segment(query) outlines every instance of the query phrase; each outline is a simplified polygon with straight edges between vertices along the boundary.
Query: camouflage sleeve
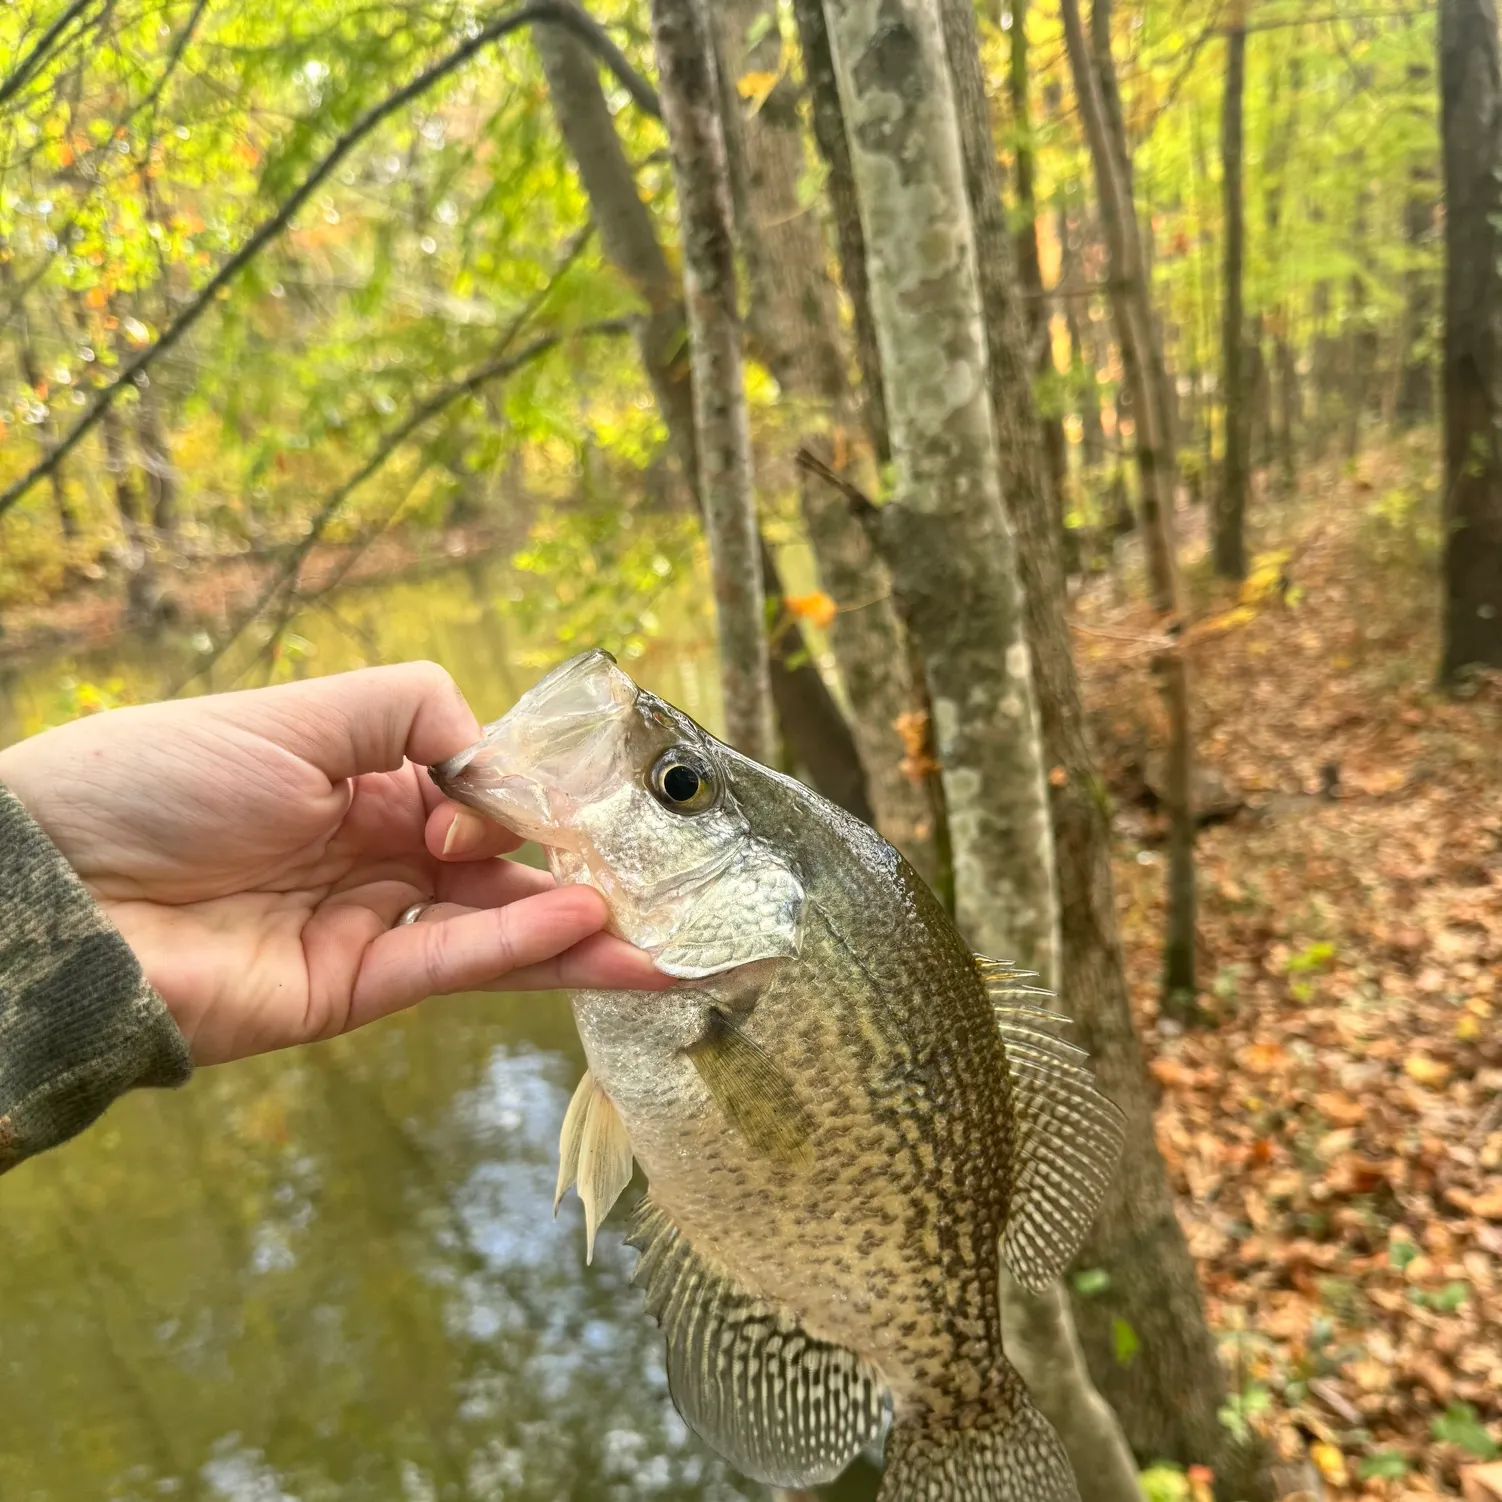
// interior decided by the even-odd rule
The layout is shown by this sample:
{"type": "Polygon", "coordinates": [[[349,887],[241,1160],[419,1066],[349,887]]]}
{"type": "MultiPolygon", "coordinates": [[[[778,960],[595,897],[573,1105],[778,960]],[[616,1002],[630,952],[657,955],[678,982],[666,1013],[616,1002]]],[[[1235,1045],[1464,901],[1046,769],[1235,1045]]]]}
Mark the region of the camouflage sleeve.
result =
{"type": "Polygon", "coordinates": [[[172,1086],[187,1080],[192,1068],[186,1046],[164,1004],[146,982],[134,954],[48,838],[7,790],[0,785],[0,1172],[83,1131],[122,1093],[139,1086],[172,1086]]]}

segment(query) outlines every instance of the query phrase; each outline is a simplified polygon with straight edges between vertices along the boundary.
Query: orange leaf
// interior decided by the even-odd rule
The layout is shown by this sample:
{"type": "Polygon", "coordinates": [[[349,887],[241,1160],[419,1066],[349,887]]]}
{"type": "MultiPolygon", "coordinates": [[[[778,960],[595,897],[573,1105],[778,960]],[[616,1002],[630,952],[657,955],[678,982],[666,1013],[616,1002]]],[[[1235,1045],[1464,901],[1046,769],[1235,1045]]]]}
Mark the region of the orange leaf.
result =
{"type": "Polygon", "coordinates": [[[829,595],[820,590],[807,595],[785,597],[784,602],[790,613],[795,617],[806,621],[822,630],[829,625],[837,612],[837,606],[829,595]]]}
{"type": "Polygon", "coordinates": [[[92,309],[104,308],[107,302],[107,295],[102,285],[96,285],[88,290],[83,299],[85,306],[92,309]]]}

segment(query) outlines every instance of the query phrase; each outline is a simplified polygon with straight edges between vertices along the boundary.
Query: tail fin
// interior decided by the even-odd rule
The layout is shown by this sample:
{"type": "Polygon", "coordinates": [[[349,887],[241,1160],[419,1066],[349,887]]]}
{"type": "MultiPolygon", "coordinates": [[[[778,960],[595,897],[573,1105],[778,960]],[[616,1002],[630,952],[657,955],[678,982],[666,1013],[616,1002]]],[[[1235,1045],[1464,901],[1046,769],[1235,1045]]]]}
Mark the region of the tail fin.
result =
{"type": "Polygon", "coordinates": [[[1068,1459],[1056,1432],[1023,1391],[1007,1394],[1008,1409],[990,1416],[978,1427],[948,1427],[940,1418],[897,1419],[887,1440],[885,1468],[877,1502],[1079,1502],[1079,1494],[1068,1459]]]}

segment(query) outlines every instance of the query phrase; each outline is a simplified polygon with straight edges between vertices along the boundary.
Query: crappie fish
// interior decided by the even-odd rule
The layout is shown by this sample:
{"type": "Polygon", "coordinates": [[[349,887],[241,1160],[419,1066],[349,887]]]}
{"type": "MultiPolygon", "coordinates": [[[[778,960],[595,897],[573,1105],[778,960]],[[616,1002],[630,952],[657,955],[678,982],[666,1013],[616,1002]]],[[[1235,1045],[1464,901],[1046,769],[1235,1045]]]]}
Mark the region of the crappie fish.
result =
{"type": "Polygon", "coordinates": [[[572,1002],[589,1067],[563,1123],[559,1193],[577,1182],[590,1238],[641,1161],[650,1185],[628,1239],[641,1253],[635,1276],[666,1338],[669,1389],[686,1423],[750,1478],[796,1488],[830,1480],[879,1435],[890,1403],[881,1502],[1072,1502],[1078,1495],[1062,1446],[1003,1352],[998,1280],[1001,1256],[1023,1286],[1040,1290],[1063,1272],[1087,1231],[1120,1151],[1122,1121],[1023,974],[972,955],[934,895],[878,834],[794,780],[747,759],[633,681],[606,652],[590,651],[554,669],[469,749],[432,770],[442,791],[546,846],[558,881],[589,883],[607,899],[613,927],[682,983],[664,992],[578,992],[572,1002]]]}

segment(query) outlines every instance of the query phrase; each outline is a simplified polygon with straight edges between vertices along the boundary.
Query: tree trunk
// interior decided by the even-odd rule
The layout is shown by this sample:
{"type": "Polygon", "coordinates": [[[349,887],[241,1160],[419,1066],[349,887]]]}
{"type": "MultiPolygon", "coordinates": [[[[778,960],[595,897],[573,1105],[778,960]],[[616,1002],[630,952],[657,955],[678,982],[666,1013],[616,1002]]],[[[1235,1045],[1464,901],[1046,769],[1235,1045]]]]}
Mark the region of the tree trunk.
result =
{"type": "Polygon", "coordinates": [[[1078,404],[1081,427],[1081,466],[1086,475],[1093,475],[1105,460],[1105,437],[1102,422],[1097,360],[1092,344],[1085,339],[1083,329],[1090,321],[1091,302],[1081,265],[1081,244],[1086,240],[1086,222],[1083,213],[1070,213],[1069,201],[1081,197],[1077,179],[1066,186],[1057,211],[1057,231],[1060,247],[1060,292],[1070,344],[1072,369],[1079,388],[1078,404]]]}
{"type": "MultiPolygon", "coordinates": [[[[1003,507],[982,308],[964,167],[935,0],[827,0],[826,9],[858,187],[897,472],[896,496],[879,514],[887,554],[930,688],[953,847],[957,921],[972,945],[988,953],[1012,955],[1051,976],[1057,973],[1057,916],[1051,833],[1015,551],[1003,507]]],[[[1067,1415],[1081,1415],[1091,1403],[1105,1416],[1104,1432],[1072,1430],[1074,1470],[1096,1485],[1094,1497],[1134,1497],[1135,1481],[1127,1461],[1125,1490],[1102,1493],[1098,1483],[1124,1459],[1121,1442],[1068,1343],[1058,1339],[1027,1354],[1049,1380],[1037,1393],[1067,1415]]],[[[1013,324],[1013,365],[1032,411],[1019,324],[1013,324]]],[[[1015,1350],[1021,1332],[1008,1294],[1007,1340],[1015,1350]]]]}
{"type": "MultiPolygon", "coordinates": [[[[1006,329],[1018,326],[1004,218],[976,208],[978,256],[985,292],[993,403],[1026,600],[1026,621],[1050,778],[1061,921],[1059,1002],[1071,1013],[1102,1088],[1128,1117],[1123,1160],[1079,1264],[1106,1271],[1111,1281],[1103,1295],[1073,1302],[1092,1375],[1144,1460],[1214,1461],[1236,1498],[1266,1495],[1254,1468],[1232,1456],[1216,1414],[1225,1394],[1225,1383],[1153,1130],[1153,1090],[1132,1021],[1116,923],[1108,803],[1094,763],[1069,641],[1058,536],[1040,486],[1028,483],[1028,461],[1037,451],[1036,420],[1028,402],[1026,369],[1007,349],[1006,329]],[[1129,1368],[1114,1354],[1118,1321],[1135,1331],[1142,1347],[1129,1368]]],[[[972,199],[998,203],[981,76],[962,2],[945,9],[972,199]]],[[[1034,1308],[1031,1317],[1048,1319],[1048,1310],[1034,1308]]]]}
{"type": "Polygon", "coordinates": [[[1212,555],[1216,574],[1238,581],[1246,576],[1245,513],[1248,472],[1249,416],[1245,385],[1247,371],[1243,297],[1244,228],[1243,159],[1243,108],[1246,48],[1244,0],[1235,0],[1226,36],[1226,71],[1222,123],[1222,173],[1225,232],[1222,352],[1222,372],[1224,403],[1224,460],[1214,519],[1212,555]]]}
{"type": "MultiPolygon", "coordinates": [[[[537,25],[531,33],[546,75],[559,125],[579,171],[607,257],[635,287],[648,310],[637,335],[642,362],[668,431],[676,484],[697,503],[697,449],[690,363],[686,356],[686,329],[681,286],[660,246],[649,213],[640,198],[599,82],[598,61],[563,27],[537,25]]],[[[795,761],[807,771],[816,789],[863,820],[872,817],[855,744],[839,713],[821,677],[808,660],[801,629],[786,633],[770,661],[772,692],[784,738],[795,761]]],[[[760,548],[765,594],[780,599],[783,593],[770,549],[760,548]]]]}
{"type": "Polygon", "coordinates": [[[136,430],[147,487],[151,525],[160,536],[166,537],[175,533],[178,525],[178,502],[177,479],[161,424],[157,396],[149,389],[143,392],[138,407],[136,430]]]}
{"type": "Polygon", "coordinates": [[[1502,667],[1502,452],[1497,431],[1502,412],[1502,372],[1498,348],[1502,333],[1502,288],[1498,288],[1502,213],[1502,71],[1499,67],[1498,16],[1494,0],[1442,0],[1440,15],[1440,69],[1446,210],[1446,271],[1443,385],[1445,446],[1443,680],[1455,684],[1471,666],[1502,667]]]}
{"type": "MultiPolygon", "coordinates": [[[[1110,266],[1111,299],[1132,412],[1136,458],[1141,477],[1141,504],[1154,608],[1167,615],[1176,609],[1176,582],[1173,555],[1173,458],[1161,420],[1168,399],[1155,390],[1152,315],[1141,240],[1127,174],[1121,169],[1125,141],[1115,136],[1106,107],[1107,93],[1087,45],[1076,0],[1061,0],[1068,50],[1085,131],[1096,173],[1101,216],[1110,266]]],[[[1101,13],[1103,0],[1097,0],[1096,15],[1101,13]]]]}
{"type": "MultiPolygon", "coordinates": [[[[46,381],[36,360],[31,340],[30,319],[19,300],[12,263],[8,257],[0,256],[0,285],[12,299],[17,311],[15,324],[21,375],[31,389],[35,400],[46,405],[47,389],[46,381]]],[[[74,541],[80,536],[80,529],[76,514],[67,495],[63,470],[60,466],[52,472],[51,481],[55,511],[61,535],[65,541],[74,541]]],[[[57,441],[57,426],[49,408],[42,430],[49,447],[57,441]]]]}
{"type": "Polygon", "coordinates": [[[809,93],[814,136],[827,172],[827,189],[832,211],[842,277],[851,308],[858,361],[862,376],[861,399],[862,416],[879,463],[886,464],[892,455],[877,337],[871,305],[864,238],[843,111],[833,64],[822,0],[792,0],[809,93]]]}
{"type": "MultiPolygon", "coordinates": [[[[1410,166],[1404,220],[1408,265],[1404,275],[1406,299],[1401,370],[1395,408],[1395,419],[1400,428],[1409,429],[1431,419],[1434,406],[1433,358],[1431,327],[1434,300],[1432,278],[1423,261],[1434,226],[1436,208],[1434,174],[1428,149],[1416,152],[1410,166]]],[[[1420,62],[1407,68],[1408,84],[1415,95],[1424,89],[1432,71],[1420,62]]]]}
{"type": "MultiPolygon", "coordinates": [[[[1279,487],[1286,496],[1295,490],[1300,399],[1299,380],[1291,326],[1292,301],[1281,291],[1270,317],[1273,334],[1273,369],[1268,372],[1270,382],[1275,374],[1277,393],[1277,419],[1269,413],[1270,436],[1269,469],[1277,465],[1279,487]]],[[[1297,129],[1302,80],[1301,60],[1296,56],[1289,60],[1287,75],[1289,90],[1287,110],[1267,149],[1264,170],[1265,187],[1263,212],[1269,259],[1278,270],[1280,287],[1286,249],[1281,238],[1285,180],[1297,129]]],[[[1274,86],[1280,75],[1272,74],[1274,86]]]]}
{"type": "Polygon", "coordinates": [[[691,357],[699,488],[710,552],[717,620],[726,741],[757,761],[774,764],[774,731],[758,529],[752,485],[749,421],[743,374],[728,167],[708,19],[697,0],[652,0],[652,34],[659,67],[663,117],[669,138],[678,200],[691,357]]]}
{"type": "MultiPolygon", "coordinates": [[[[1152,599],[1166,630],[1175,629],[1178,607],[1173,535],[1173,456],[1165,419],[1171,404],[1166,375],[1158,353],[1141,237],[1128,180],[1120,168],[1127,151],[1124,139],[1114,138],[1095,59],[1088,48],[1077,0],[1060,0],[1065,39],[1085,133],[1094,164],[1110,263],[1114,315],[1131,399],[1152,599]]],[[[1162,989],[1168,1014],[1196,1020],[1192,775],[1187,662],[1177,644],[1161,654],[1156,662],[1168,722],[1170,781],[1166,797],[1170,826],[1169,908],[1162,989]]],[[[1106,0],[1096,0],[1097,17],[1106,0]]],[[[1100,67],[1110,67],[1108,51],[1100,67]]]]}
{"type": "MultiPolygon", "coordinates": [[[[858,423],[840,331],[836,289],[828,276],[826,247],[817,215],[798,200],[798,181],[806,163],[796,89],[785,76],[756,107],[746,106],[730,149],[742,155],[746,208],[741,229],[751,275],[751,322],[767,362],[785,393],[823,411],[841,446],[850,448],[860,488],[874,491],[876,468],[867,446],[854,439],[858,423]]],[[[853,728],[878,828],[898,847],[931,886],[941,885],[935,850],[936,816],[925,785],[903,774],[904,744],[896,726],[918,706],[903,632],[891,599],[891,579],[860,522],[839,493],[820,483],[801,486],[802,509],[821,584],[840,608],[829,626],[830,642],[851,704],[853,728]]],[[[781,46],[773,0],[725,0],[717,18],[729,82],[755,71],[776,72],[781,46]],[[756,27],[764,34],[748,49],[745,39],[756,27]]],[[[721,90],[728,102],[740,97],[733,86],[721,90]]]]}
{"type": "Polygon", "coordinates": [[[1051,501],[1062,529],[1068,509],[1068,450],[1062,415],[1057,409],[1054,389],[1057,385],[1050,325],[1050,309],[1043,281],[1038,242],[1029,87],[1030,83],[1027,29],[1027,0],[1013,0],[1011,11],[1009,89],[1015,138],[1013,174],[1016,202],[1015,251],[1031,347],[1035,384],[1040,403],[1041,434],[1051,501]]]}
{"type": "Polygon", "coordinates": [[[826,14],[858,193],[896,469],[895,495],[879,514],[884,549],[925,669],[953,837],[957,923],[978,947],[1052,965],[1056,903],[1047,875],[1051,846],[1014,551],[1002,507],[970,223],[951,94],[933,0],[826,0],[826,14]]]}
{"type": "Polygon", "coordinates": [[[104,412],[102,422],[107,468],[110,472],[117,508],[128,543],[133,547],[138,544],[140,530],[145,521],[140,499],[133,486],[124,430],[118,410],[112,403],[104,412]]]}
{"type": "MultiPolygon", "coordinates": [[[[1371,187],[1363,184],[1357,195],[1352,235],[1352,255],[1357,267],[1348,278],[1347,295],[1344,387],[1346,396],[1345,454],[1348,459],[1355,459],[1359,453],[1363,423],[1373,389],[1379,347],[1374,310],[1371,306],[1367,275],[1362,268],[1368,263],[1370,254],[1369,236],[1373,193],[1371,187]]],[[[1360,177],[1364,165],[1358,154],[1350,167],[1353,175],[1360,177]]],[[[1363,87],[1370,87],[1369,69],[1364,71],[1363,87]]]]}

